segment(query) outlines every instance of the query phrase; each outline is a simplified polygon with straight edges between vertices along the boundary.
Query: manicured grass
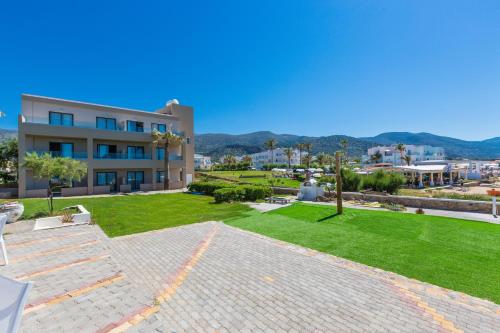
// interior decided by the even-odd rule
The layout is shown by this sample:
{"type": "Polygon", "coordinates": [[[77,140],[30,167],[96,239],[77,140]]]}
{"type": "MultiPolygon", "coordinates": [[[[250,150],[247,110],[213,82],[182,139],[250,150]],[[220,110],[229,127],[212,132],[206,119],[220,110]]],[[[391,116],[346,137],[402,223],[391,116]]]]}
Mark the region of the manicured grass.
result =
{"type": "Polygon", "coordinates": [[[500,225],[440,217],[391,212],[351,209],[345,209],[344,215],[335,215],[336,207],[302,204],[295,205],[266,213],[251,212],[247,217],[230,219],[226,224],[252,231],[278,239],[342,257],[444,287],[463,292],[500,303],[500,225]]]}
{"type": "Polygon", "coordinates": [[[215,177],[220,177],[230,179],[239,182],[264,185],[269,185],[285,187],[300,188],[300,181],[287,178],[272,178],[272,171],[263,171],[249,170],[247,171],[220,171],[202,172],[215,177]],[[256,178],[247,178],[244,176],[253,176],[256,178]]]}
{"type": "MultiPolygon", "coordinates": [[[[105,232],[108,236],[112,237],[200,222],[212,220],[222,220],[232,217],[240,217],[251,210],[247,205],[236,203],[213,204],[213,197],[180,193],[173,194],[135,195],[108,197],[61,199],[54,200],[55,211],[71,205],[81,204],[92,214],[92,218],[105,232]]],[[[25,210],[22,218],[31,218],[38,212],[47,210],[47,199],[23,199],[25,210]]]]}

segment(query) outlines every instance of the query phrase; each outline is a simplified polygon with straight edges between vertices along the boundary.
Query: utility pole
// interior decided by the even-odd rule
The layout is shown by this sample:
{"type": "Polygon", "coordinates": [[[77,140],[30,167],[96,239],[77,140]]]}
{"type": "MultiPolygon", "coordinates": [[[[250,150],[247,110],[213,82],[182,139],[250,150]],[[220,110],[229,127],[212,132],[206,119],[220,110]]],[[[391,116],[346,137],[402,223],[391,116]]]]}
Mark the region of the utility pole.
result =
{"type": "Polygon", "coordinates": [[[343,213],[342,200],[342,188],[341,167],[341,152],[337,151],[335,154],[336,170],[336,186],[337,206],[337,214],[340,214],[339,215],[343,213]]]}

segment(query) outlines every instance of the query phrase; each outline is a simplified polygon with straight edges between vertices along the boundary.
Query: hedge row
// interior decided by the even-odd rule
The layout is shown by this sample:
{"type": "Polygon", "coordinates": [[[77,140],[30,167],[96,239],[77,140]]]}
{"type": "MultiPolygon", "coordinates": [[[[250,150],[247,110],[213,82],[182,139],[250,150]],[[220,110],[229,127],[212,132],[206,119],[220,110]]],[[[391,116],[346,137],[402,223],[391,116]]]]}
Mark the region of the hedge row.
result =
{"type": "Polygon", "coordinates": [[[254,201],[266,198],[272,195],[272,191],[270,187],[261,185],[245,185],[231,184],[222,182],[210,181],[204,181],[200,182],[191,183],[188,187],[190,191],[203,193],[207,195],[213,195],[216,202],[246,201],[254,201]]]}

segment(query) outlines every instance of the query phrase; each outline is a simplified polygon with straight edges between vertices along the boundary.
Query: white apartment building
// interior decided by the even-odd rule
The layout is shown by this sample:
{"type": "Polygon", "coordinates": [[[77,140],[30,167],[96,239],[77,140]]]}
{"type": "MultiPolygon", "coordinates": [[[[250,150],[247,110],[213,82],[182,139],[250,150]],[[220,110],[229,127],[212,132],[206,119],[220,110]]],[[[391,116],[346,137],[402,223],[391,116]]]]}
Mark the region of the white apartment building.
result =
{"type": "Polygon", "coordinates": [[[194,166],[195,170],[200,170],[198,169],[205,170],[210,169],[212,166],[211,158],[210,156],[206,156],[199,154],[194,154],[194,166]]]}
{"type": "MultiPolygon", "coordinates": [[[[405,145],[405,151],[403,155],[411,156],[411,164],[422,161],[441,160],[445,160],[445,152],[443,147],[435,147],[427,145],[405,145]]],[[[362,163],[373,163],[371,157],[375,155],[379,152],[381,156],[377,163],[390,163],[394,165],[406,165],[405,161],[401,162],[401,156],[400,151],[396,149],[396,145],[392,145],[388,146],[380,146],[369,148],[366,155],[362,155],[362,163]]]]}
{"type": "MultiPolygon", "coordinates": [[[[260,168],[266,164],[288,164],[288,158],[285,152],[285,148],[274,148],[272,155],[270,150],[265,151],[249,155],[252,157],[252,163],[255,168],[260,168]]],[[[293,153],[290,162],[291,166],[300,164],[300,157],[299,150],[293,148],[293,153]]],[[[303,158],[307,153],[303,152],[303,158]]]]}

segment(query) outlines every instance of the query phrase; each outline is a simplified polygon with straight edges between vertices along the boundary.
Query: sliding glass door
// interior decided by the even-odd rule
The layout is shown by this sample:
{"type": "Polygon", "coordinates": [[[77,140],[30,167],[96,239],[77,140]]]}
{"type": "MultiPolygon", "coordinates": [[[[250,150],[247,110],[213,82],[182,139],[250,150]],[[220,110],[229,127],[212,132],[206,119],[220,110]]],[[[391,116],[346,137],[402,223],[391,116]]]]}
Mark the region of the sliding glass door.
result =
{"type": "Polygon", "coordinates": [[[127,174],[127,184],[131,184],[131,190],[134,191],[140,190],[140,184],[144,184],[144,171],[128,171],[127,174]]]}
{"type": "Polygon", "coordinates": [[[109,185],[110,187],[110,191],[112,192],[116,192],[117,190],[117,173],[115,172],[98,172],[96,173],[97,177],[97,184],[98,186],[102,186],[109,185]]]}

